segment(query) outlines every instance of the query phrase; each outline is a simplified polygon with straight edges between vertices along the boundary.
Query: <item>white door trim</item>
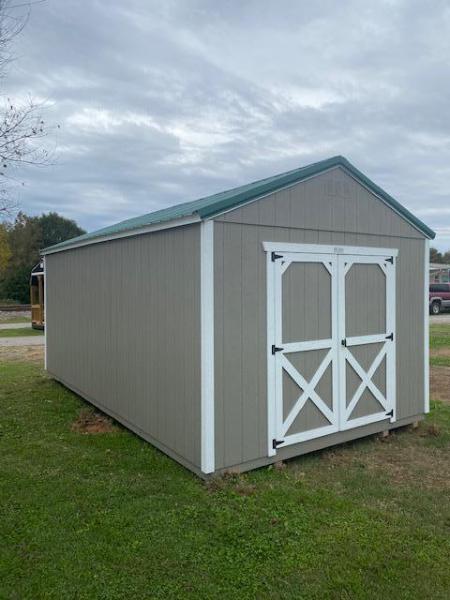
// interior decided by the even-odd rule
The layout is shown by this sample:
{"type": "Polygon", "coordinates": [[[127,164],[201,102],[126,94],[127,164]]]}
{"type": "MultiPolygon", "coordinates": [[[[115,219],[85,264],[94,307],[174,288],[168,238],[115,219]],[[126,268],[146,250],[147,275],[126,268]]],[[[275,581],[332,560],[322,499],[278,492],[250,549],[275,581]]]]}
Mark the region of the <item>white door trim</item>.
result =
{"type": "Polygon", "coordinates": [[[391,423],[396,420],[396,391],[395,352],[396,340],[395,317],[395,267],[396,259],[392,252],[388,262],[383,260],[382,255],[370,256],[356,254],[339,257],[339,277],[338,281],[339,291],[339,316],[340,338],[345,341],[345,345],[340,345],[340,389],[341,407],[340,430],[345,430],[390,418],[391,423]],[[381,269],[384,275],[386,284],[385,305],[385,311],[386,317],[385,330],[375,335],[346,337],[346,311],[345,280],[348,272],[354,264],[377,264],[381,269]],[[373,344],[374,343],[384,343],[382,347],[367,370],[363,369],[351,352],[347,349],[359,345],[373,344]],[[351,414],[365,389],[369,390],[380,404],[381,410],[377,413],[351,419],[351,414]],[[346,365],[347,361],[357,374],[361,381],[348,406],[341,400],[347,398],[346,383],[346,365]],[[385,356],[386,358],[386,396],[384,397],[373,382],[372,378],[385,356]],[[388,339],[392,333],[392,340],[388,339]]]}
{"type": "Polygon", "coordinates": [[[271,348],[272,340],[275,344],[275,271],[274,264],[271,259],[271,254],[267,251],[266,258],[266,275],[267,297],[267,308],[266,312],[267,322],[267,414],[268,418],[267,425],[267,438],[268,442],[267,453],[269,457],[276,455],[276,449],[273,447],[272,440],[276,438],[277,432],[276,421],[276,370],[271,348]]]}
{"type": "Polygon", "coordinates": [[[262,242],[263,248],[266,252],[300,253],[327,254],[352,254],[356,255],[396,257],[398,254],[398,249],[390,248],[364,247],[360,247],[340,245],[332,245],[312,244],[276,242],[262,242]]]}
{"type": "Polygon", "coordinates": [[[283,254],[282,260],[272,260],[272,249],[266,255],[267,275],[267,340],[268,430],[268,455],[273,456],[277,453],[273,441],[285,440],[289,444],[308,440],[338,431],[338,417],[334,398],[338,395],[333,393],[333,404],[331,410],[314,390],[328,366],[332,364],[332,385],[336,391],[338,383],[337,374],[338,368],[337,335],[337,257],[329,253],[319,254],[292,253],[283,254]],[[323,265],[330,272],[332,323],[331,338],[289,343],[284,343],[282,339],[282,276],[292,262],[312,262],[323,265]],[[284,355],[291,353],[319,349],[329,349],[311,380],[307,382],[284,355]],[[312,401],[330,423],[313,430],[287,435],[289,428],[299,412],[308,400],[312,401]],[[285,419],[283,415],[282,394],[282,379],[284,370],[303,391],[285,419]],[[273,354],[272,345],[281,350],[273,354]]]}
{"type": "Polygon", "coordinates": [[[201,471],[206,474],[214,472],[215,468],[215,445],[214,392],[214,221],[203,221],[200,225],[200,279],[201,291],[200,295],[201,305],[201,410],[201,471]]]}
{"type": "MultiPolygon", "coordinates": [[[[392,332],[396,341],[395,318],[395,266],[398,249],[326,245],[261,242],[266,254],[267,292],[267,383],[268,405],[268,456],[275,456],[277,451],[272,442],[289,438],[288,444],[292,444],[390,418],[385,413],[393,408],[391,422],[396,420],[396,398],[395,343],[386,343],[386,337],[392,332]],[[330,272],[332,291],[332,335],[330,339],[283,343],[281,328],[282,276],[292,262],[321,262],[330,272]],[[378,264],[386,278],[386,332],[367,336],[356,336],[346,339],[347,345],[341,348],[341,339],[345,338],[345,276],[353,263],[378,264]],[[291,366],[284,353],[295,352],[330,348],[317,372],[324,370],[332,362],[332,372],[333,398],[332,411],[325,405],[324,415],[333,419],[329,426],[285,436],[298,411],[309,398],[322,410],[324,403],[316,395],[314,389],[317,377],[308,382],[291,366]],[[355,395],[352,410],[359,400],[358,393],[368,388],[387,410],[376,414],[349,420],[349,411],[342,400],[346,398],[345,366],[349,352],[347,347],[381,342],[385,343],[366,372],[356,364],[356,372],[360,371],[362,382],[355,395]],[[282,372],[283,368],[304,391],[283,421],[282,390],[282,372]],[[386,400],[371,379],[385,355],[386,357],[386,400]],[[283,349],[273,353],[272,345],[283,349]]],[[[357,363],[352,355],[349,361],[357,363]]]]}

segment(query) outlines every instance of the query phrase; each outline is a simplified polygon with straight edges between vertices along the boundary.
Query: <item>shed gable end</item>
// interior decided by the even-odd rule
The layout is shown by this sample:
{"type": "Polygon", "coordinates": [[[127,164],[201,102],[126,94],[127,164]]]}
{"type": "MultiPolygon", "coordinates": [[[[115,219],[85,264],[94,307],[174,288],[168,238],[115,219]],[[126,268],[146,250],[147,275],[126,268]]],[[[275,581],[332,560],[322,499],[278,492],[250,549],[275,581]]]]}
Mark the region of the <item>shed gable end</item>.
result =
{"type": "Polygon", "coordinates": [[[352,176],[343,167],[339,166],[295,184],[231,210],[216,217],[217,221],[313,230],[395,236],[424,239],[424,234],[380,198],[352,176]]]}

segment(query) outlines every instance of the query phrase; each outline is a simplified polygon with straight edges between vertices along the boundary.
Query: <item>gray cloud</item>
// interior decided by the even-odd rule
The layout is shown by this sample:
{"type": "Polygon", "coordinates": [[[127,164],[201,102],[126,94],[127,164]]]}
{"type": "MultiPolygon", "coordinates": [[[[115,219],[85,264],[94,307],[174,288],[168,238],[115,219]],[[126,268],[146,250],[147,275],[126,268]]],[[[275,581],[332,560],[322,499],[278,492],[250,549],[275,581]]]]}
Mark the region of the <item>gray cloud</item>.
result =
{"type": "Polygon", "coordinates": [[[17,60],[7,81],[8,93],[21,97],[30,94],[48,101],[47,120],[61,124],[56,137],[57,159],[55,165],[44,169],[27,169],[22,175],[26,184],[19,194],[22,207],[30,213],[53,210],[77,219],[88,230],[174,203],[192,199],[336,154],[343,154],[438,232],[437,246],[450,248],[450,6],[445,1],[388,0],[364,4],[357,1],[300,3],[296,1],[249,0],[245,2],[202,0],[156,2],[146,0],[74,2],[50,0],[33,8],[30,21],[16,45],[17,60]]]}

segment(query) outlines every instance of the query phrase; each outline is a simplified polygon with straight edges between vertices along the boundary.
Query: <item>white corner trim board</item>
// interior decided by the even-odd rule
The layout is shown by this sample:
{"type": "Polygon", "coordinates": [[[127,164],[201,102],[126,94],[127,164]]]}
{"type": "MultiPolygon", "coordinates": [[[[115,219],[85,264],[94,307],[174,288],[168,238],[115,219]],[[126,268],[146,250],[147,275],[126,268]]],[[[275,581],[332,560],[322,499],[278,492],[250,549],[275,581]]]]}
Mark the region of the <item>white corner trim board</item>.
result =
{"type": "Polygon", "coordinates": [[[200,251],[201,275],[200,279],[201,291],[200,295],[201,301],[201,471],[206,474],[214,472],[215,468],[214,437],[215,422],[214,417],[214,224],[212,220],[202,221],[200,228],[200,251]]]}
{"type": "Polygon", "coordinates": [[[427,414],[430,410],[429,387],[429,255],[430,243],[428,239],[425,240],[424,257],[424,410],[427,414]]]}

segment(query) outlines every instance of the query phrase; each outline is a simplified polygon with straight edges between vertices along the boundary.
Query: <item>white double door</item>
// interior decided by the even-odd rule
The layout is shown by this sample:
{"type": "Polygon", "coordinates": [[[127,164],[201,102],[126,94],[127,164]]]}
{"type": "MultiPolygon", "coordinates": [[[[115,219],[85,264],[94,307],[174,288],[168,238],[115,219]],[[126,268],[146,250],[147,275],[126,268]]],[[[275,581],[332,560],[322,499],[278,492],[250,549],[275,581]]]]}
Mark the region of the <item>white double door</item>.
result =
{"type": "Polygon", "coordinates": [[[397,250],[387,249],[264,243],[267,254],[268,301],[268,393],[269,455],[275,454],[277,448],[387,419],[395,421],[395,265],[397,250]]]}

